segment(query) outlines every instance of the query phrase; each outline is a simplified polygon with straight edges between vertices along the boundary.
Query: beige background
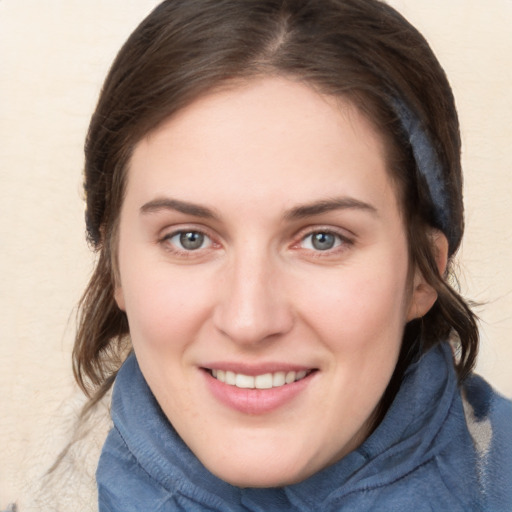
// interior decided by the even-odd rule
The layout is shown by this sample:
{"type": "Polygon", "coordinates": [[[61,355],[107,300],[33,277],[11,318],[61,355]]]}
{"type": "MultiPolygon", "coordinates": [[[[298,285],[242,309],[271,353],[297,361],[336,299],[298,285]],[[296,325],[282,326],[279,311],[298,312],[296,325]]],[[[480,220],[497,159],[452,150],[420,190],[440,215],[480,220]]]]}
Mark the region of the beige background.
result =
{"type": "MultiPolygon", "coordinates": [[[[26,500],[25,510],[30,510],[31,497],[42,473],[69,435],[72,417],[80,401],[71,377],[70,358],[74,326],[74,308],[91,270],[93,260],[84,241],[83,210],[81,185],[82,149],[86,128],[105,74],[117,50],[139,20],[156,4],[157,0],[0,0],[0,261],[2,276],[0,292],[0,461],[0,510],[13,500],[26,500]]],[[[512,268],[512,212],[512,0],[395,0],[391,2],[422,31],[432,45],[450,77],[459,106],[464,147],[465,193],[467,208],[467,233],[459,259],[462,293],[483,304],[478,310],[482,320],[482,346],[479,371],[505,395],[512,396],[512,268]]],[[[84,502],[61,510],[94,510],[94,500],[85,492],[84,502]]],[[[95,463],[94,456],[88,470],[90,475],[95,463]]]]}

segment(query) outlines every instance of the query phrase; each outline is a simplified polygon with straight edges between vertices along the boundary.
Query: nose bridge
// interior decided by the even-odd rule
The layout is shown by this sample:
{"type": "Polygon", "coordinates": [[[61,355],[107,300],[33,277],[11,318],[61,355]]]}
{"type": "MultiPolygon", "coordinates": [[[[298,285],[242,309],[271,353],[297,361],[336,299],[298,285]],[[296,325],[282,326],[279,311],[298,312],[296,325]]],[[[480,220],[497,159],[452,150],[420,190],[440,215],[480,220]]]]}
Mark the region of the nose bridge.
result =
{"type": "Polygon", "coordinates": [[[217,328],[234,341],[238,343],[253,344],[286,332],[292,327],[292,313],[283,289],[278,263],[272,254],[253,245],[236,252],[225,271],[225,279],[221,293],[221,298],[218,304],[215,319],[217,328]]]}

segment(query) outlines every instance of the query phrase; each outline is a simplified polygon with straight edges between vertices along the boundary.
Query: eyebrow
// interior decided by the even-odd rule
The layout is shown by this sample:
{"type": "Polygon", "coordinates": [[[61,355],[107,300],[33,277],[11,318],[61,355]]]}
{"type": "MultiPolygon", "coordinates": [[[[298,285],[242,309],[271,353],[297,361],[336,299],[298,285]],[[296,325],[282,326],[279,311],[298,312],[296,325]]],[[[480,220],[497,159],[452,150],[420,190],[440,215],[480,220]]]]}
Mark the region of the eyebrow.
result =
{"type": "MultiPolygon", "coordinates": [[[[349,197],[344,197],[318,201],[295,207],[287,211],[284,216],[285,220],[297,220],[318,215],[336,210],[353,209],[366,211],[374,215],[378,214],[377,208],[365,202],[349,197]]],[[[170,198],[159,198],[144,204],[139,210],[144,214],[157,213],[163,210],[171,210],[201,218],[208,219],[218,220],[219,216],[212,210],[204,206],[189,202],[170,198]]]]}
{"type": "Polygon", "coordinates": [[[332,211],[337,210],[353,209],[365,211],[377,216],[378,212],[376,208],[368,203],[349,197],[344,197],[318,201],[293,208],[285,214],[285,219],[290,220],[295,220],[318,215],[332,211]]]}
{"type": "Polygon", "coordinates": [[[209,208],[189,202],[168,198],[159,198],[144,204],[140,209],[141,213],[145,214],[150,213],[156,213],[163,210],[173,210],[184,214],[207,219],[218,219],[218,216],[209,208]]]}

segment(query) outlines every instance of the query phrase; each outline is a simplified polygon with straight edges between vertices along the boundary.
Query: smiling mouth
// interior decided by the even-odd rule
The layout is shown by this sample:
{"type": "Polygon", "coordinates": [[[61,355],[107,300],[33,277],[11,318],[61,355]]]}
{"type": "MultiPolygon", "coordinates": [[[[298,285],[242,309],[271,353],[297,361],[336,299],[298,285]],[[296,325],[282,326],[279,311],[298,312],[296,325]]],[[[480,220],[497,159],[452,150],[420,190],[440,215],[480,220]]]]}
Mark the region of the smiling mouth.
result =
{"type": "Polygon", "coordinates": [[[207,369],[208,373],[217,380],[228,385],[243,389],[258,389],[262,390],[282,387],[301,380],[307,377],[316,370],[286,371],[280,371],[253,376],[217,369],[207,369]]]}

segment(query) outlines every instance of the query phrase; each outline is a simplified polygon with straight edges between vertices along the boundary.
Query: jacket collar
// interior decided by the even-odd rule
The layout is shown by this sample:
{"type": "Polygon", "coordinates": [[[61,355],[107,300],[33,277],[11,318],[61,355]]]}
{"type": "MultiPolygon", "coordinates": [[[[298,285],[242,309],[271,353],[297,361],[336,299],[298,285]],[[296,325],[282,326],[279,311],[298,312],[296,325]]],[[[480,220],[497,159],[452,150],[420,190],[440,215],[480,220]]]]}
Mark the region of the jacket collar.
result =
{"type": "Polygon", "coordinates": [[[220,480],[204,467],[180,438],[161,410],[145,381],[133,353],[125,362],[117,376],[112,399],[112,419],[127,448],[150,478],[152,485],[165,489],[168,494],[178,493],[207,504],[217,503],[220,510],[231,510],[234,504],[242,504],[253,510],[267,510],[281,503],[279,510],[313,508],[359,490],[386,485],[409,473],[431,458],[450,443],[449,428],[443,428],[448,419],[453,400],[457,395],[457,384],[452,362],[452,353],[448,344],[441,344],[426,353],[406,371],[401,387],[384,419],[369,438],[356,450],[337,463],[319,472],[303,482],[282,488],[260,489],[240,489],[220,480]]]}

